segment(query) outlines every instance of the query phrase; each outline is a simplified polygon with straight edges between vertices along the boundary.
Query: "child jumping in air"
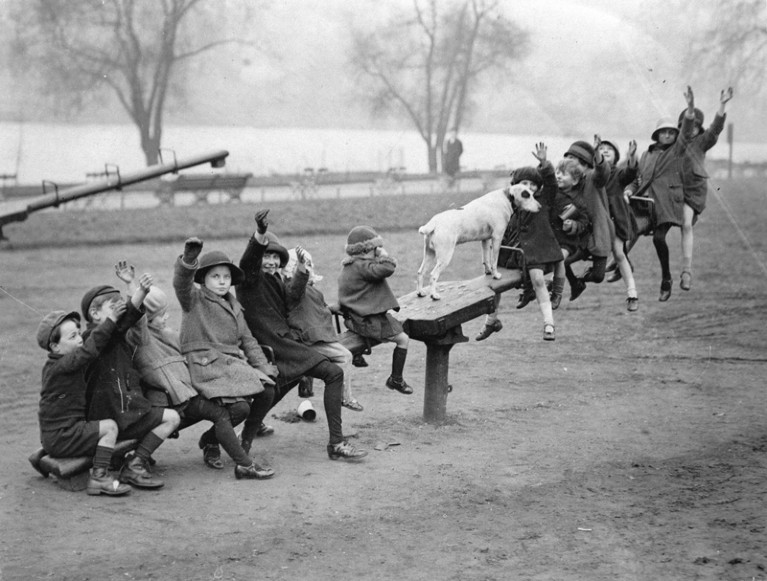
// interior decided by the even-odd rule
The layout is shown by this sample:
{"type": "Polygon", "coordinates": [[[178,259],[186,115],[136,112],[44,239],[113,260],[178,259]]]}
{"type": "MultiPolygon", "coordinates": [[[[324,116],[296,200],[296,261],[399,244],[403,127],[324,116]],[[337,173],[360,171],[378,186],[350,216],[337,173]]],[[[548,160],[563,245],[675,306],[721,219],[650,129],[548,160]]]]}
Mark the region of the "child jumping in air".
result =
{"type": "Polygon", "coordinates": [[[109,466],[118,435],[118,424],[112,419],[87,421],[86,384],[84,380],[84,369],[97,357],[110,341],[118,320],[126,311],[125,303],[117,303],[110,306],[105,320],[95,328],[87,340],[83,341],[80,332],[80,316],[77,312],[53,311],[45,316],[38,327],[36,338],[39,346],[48,351],[48,358],[42,371],[42,387],[39,408],[39,421],[42,445],[47,454],[57,457],[69,457],[93,454],[93,463],[87,487],[87,494],[118,496],[130,493],[130,487],[116,479],[109,473],[109,466]]]}
{"type": "Polygon", "coordinates": [[[389,256],[383,245],[383,240],[371,226],[356,226],[349,233],[345,249],[348,256],[342,261],[342,270],[338,280],[338,298],[340,306],[346,313],[345,324],[349,330],[363,337],[395,343],[392,359],[391,374],[386,381],[386,387],[407,395],[412,394],[414,389],[403,379],[403,372],[407,356],[409,337],[404,331],[401,323],[388,313],[389,310],[399,310],[399,305],[386,280],[396,271],[397,261],[389,256]]]}

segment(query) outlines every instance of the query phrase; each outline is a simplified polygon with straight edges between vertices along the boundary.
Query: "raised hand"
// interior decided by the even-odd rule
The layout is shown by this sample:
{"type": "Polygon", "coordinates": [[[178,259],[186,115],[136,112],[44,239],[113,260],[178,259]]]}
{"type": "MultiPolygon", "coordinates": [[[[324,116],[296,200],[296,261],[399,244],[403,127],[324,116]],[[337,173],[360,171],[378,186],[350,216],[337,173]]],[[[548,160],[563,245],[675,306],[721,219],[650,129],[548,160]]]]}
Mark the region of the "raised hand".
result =
{"type": "Polygon", "coordinates": [[[267,218],[268,214],[270,210],[268,209],[256,211],[255,217],[255,221],[257,226],[257,232],[262,235],[266,233],[268,226],[269,222],[267,218]]]}
{"type": "Polygon", "coordinates": [[[534,157],[542,164],[546,161],[547,157],[547,147],[544,142],[540,142],[535,145],[535,150],[536,151],[532,152],[534,157]]]}
{"type": "Polygon", "coordinates": [[[602,143],[601,137],[599,134],[595,134],[594,137],[594,148],[595,152],[597,152],[599,148],[599,147],[602,143]]]}
{"type": "Polygon", "coordinates": [[[637,144],[636,140],[630,140],[629,142],[627,155],[629,159],[633,159],[636,155],[637,149],[637,144]]]}
{"type": "Polygon", "coordinates": [[[145,273],[140,276],[138,285],[140,289],[148,292],[151,287],[153,283],[153,279],[152,275],[148,273],[145,273]]]}
{"type": "Polygon", "coordinates": [[[190,237],[185,241],[183,257],[182,258],[183,262],[187,264],[193,264],[201,252],[203,247],[203,241],[196,237],[190,237]]]}
{"type": "Polygon", "coordinates": [[[728,101],[732,99],[733,95],[733,91],[732,87],[728,87],[726,90],[722,90],[720,94],[720,103],[721,105],[725,105],[728,101]]]}
{"type": "Polygon", "coordinates": [[[694,96],[692,88],[689,86],[687,86],[687,90],[684,94],[685,99],[688,105],[688,108],[692,111],[694,108],[694,96]]]}
{"type": "Polygon", "coordinates": [[[115,264],[115,273],[118,278],[127,284],[129,284],[134,280],[135,276],[135,269],[134,265],[130,264],[126,261],[122,260],[115,264]]]}

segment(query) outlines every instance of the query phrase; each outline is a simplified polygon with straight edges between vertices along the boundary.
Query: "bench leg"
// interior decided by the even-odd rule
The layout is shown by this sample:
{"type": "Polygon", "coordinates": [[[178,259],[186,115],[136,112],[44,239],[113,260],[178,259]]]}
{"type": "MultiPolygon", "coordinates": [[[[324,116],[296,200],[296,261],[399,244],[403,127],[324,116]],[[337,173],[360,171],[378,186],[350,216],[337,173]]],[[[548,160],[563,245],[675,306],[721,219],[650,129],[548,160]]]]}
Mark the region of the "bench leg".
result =
{"type": "Polygon", "coordinates": [[[453,345],[427,343],[426,365],[424,393],[424,420],[429,423],[443,423],[446,418],[446,411],[448,387],[449,353],[453,345]]]}
{"type": "Polygon", "coordinates": [[[62,489],[74,492],[86,490],[91,471],[87,470],[67,478],[55,477],[58,484],[62,489]]]}

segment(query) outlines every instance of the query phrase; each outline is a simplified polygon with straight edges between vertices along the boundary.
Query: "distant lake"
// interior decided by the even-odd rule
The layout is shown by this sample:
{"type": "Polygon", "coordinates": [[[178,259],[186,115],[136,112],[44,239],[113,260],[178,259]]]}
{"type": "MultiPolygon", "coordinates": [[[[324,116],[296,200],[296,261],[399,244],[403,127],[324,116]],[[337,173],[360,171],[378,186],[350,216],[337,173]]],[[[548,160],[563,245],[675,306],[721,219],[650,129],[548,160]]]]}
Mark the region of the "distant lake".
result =
{"type": "MultiPolygon", "coordinates": [[[[178,159],[226,148],[230,153],[227,163],[228,171],[249,172],[259,175],[302,172],[306,167],[325,168],[333,172],[377,170],[384,171],[391,167],[404,167],[408,173],[424,173],[428,170],[425,144],[415,131],[281,128],[259,128],[236,126],[168,126],[164,134],[164,147],[175,150],[178,159]]],[[[106,163],[119,165],[123,172],[135,171],[145,166],[136,129],[130,125],[77,125],[1,122],[0,127],[0,174],[17,174],[18,184],[32,184],[47,180],[63,183],[84,182],[87,173],[103,171],[106,163]]],[[[536,142],[543,141],[548,145],[550,159],[556,163],[572,141],[579,139],[591,140],[591,136],[535,136],[468,132],[460,135],[464,148],[461,164],[463,170],[509,168],[536,163],[531,153],[536,142]]],[[[741,143],[735,142],[733,153],[734,162],[767,162],[767,143],[741,143]]],[[[709,153],[709,157],[727,159],[728,147],[724,133],[717,146],[709,153]]],[[[624,153],[630,137],[603,136],[618,143],[624,153]]],[[[647,148],[650,139],[638,139],[640,152],[647,148]]]]}

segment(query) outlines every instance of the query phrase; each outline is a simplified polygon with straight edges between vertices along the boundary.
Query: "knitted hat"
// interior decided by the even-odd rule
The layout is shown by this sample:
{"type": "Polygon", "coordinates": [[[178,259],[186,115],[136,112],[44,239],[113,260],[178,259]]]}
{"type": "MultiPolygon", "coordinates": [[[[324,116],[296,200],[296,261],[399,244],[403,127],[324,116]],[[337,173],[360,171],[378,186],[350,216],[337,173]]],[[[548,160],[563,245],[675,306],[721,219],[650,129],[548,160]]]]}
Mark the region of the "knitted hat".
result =
{"type": "Polygon", "coordinates": [[[615,154],[615,158],[614,163],[616,166],[620,158],[620,152],[617,146],[612,142],[608,140],[602,140],[601,143],[602,145],[606,145],[610,147],[614,150],[615,154]]]}
{"type": "Polygon", "coordinates": [[[345,249],[346,253],[351,256],[365,253],[383,246],[383,240],[371,226],[355,226],[350,232],[347,238],[347,243],[345,249]]]}
{"type": "Polygon", "coordinates": [[[594,150],[592,145],[585,141],[575,141],[569,148],[565,154],[565,158],[569,156],[577,159],[589,167],[593,167],[594,163],[593,159],[594,157],[594,150]]]}
{"type": "Polygon", "coordinates": [[[36,339],[39,346],[44,349],[48,350],[52,335],[57,327],[65,321],[70,319],[74,320],[79,324],[81,319],[80,314],[74,311],[72,312],[57,310],[49,313],[43,318],[38,327],[36,335],[36,339]]]}
{"type": "Polygon", "coordinates": [[[281,243],[278,237],[271,232],[266,232],[265,236],[268,240],[268,243],[264,253],[272,252],[278,254],[280,258],[280,268],[282,268],[288,263],[289,259],[288,251],[281,243]]]}
{"type": "Polygon", "coordinates": [[[89,322],[91,321],[89,314],[90,307],[92,302],[96,297],[108,294],[115,293],[120,294],[119,290],[109,285],[100,285],[93,288],[86,292],[81,301],[81,311],[84,319],[89,322]]]}
{"type": "Polygon", "coordinates": [[[658,141],[658,134],[661,130],[666,129],[671,129],[678,132],[679,130],[678,126],[675,124],[672,118],[662,118],[657,122],[656,127],[651,136],[652,141],[658,141]]]}
{"type": "Polygon", "coordinates": [[[167,310],[169,303],[166,293],[156,286],[152,286],[144,299],[143,304],[145,308],[148,320],[150,320],[163,315],[167,310]]]}
{"type": "Polygon", "coordinates": [[[245,276],[242,270],[232,262],[228,255],[221,251],[211,251],[202,255],[199,259],[199,265],[194,277],[194,281],[200,284],[204,284],[204,280],[207,272],[211,268],[217,266],[228,266],[231,272],[232,286],[237,285],[244,281],[245,276]]]}
{"type": "MultiPolygon", "coordinates": [[[[699,124],[702,128],[704,121],[704,113],[699,108],[694,108],[694,121],[699,124]]],[[[680,114],[678,118],[678,127],[681,127],[683,119],[686,113],[687,109],[684,109],[680,114]]]]}
{"type": "Polygon", "coordinates": [[[526,180],[536,184],[540,189],[543,185],[543,179],[539,172],[535,167],[529,166],[514,169],[511,174],[511,185],[515,185],[526,180]]]}

